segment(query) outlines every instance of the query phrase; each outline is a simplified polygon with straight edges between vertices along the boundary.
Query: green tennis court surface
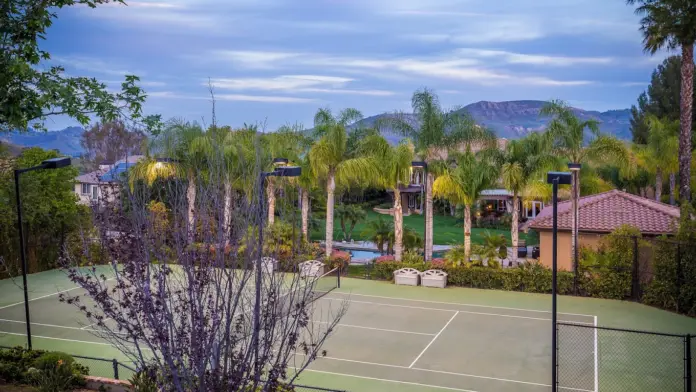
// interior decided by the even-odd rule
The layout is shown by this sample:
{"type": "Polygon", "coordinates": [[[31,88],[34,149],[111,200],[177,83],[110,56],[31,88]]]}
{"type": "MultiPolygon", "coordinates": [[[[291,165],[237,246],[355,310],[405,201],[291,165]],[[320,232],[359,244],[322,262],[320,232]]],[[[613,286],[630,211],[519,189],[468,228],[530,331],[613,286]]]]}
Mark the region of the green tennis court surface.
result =
{"type": "MultiPolygon", "coordinates": [[[[342,287],[317,300],[314,304],[318,315],[348,299],[349,310],[324,347],[328,354],[314,362],[300,377],[300,383],[354,391],[493,391],[549,391],[551,352],[550,296],[533,294],[454,288],[444,290],[397,286],[386,282],[342,279],[342,287]]],[[[67,290],[74,296],[83,290],[74,287],[59,270],[29,276],[33,343],[35,348],[62,351],[72,354],[126,360],[120,352],[95,334],[94,330],[73,306],[58,302],[58,293],[67,290]]],[[[668,331],[679,333],[696,329],[695,320],[633,303],[592,299],[561,297],[559,320],[584,325],[594,324],[668,331]]],[[[3,280],[0,284],[0,346],[26,345],[22,290],[15,281],[3,280]]],[[[603,343],[592,334],[587,336],[587,343],[574,348],[574,357],[586,359],[583,371],[586,382],[582,388],[561,386],[564,391],[595,391],[597,373],[602,374],[602,363],[598,364],[596,353],[603,343]]],[[[95,375],[96,365],[89,365],[95,375]]]]}

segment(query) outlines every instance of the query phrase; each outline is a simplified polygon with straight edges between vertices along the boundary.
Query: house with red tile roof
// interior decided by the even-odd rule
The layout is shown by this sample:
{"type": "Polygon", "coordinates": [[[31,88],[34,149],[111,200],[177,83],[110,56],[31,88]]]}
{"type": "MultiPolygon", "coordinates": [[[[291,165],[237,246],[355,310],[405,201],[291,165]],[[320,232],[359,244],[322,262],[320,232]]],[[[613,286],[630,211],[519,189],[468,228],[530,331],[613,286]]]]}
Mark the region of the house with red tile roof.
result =
{"type": "MultiPolygon", "coordinates": [[[[680,213],[679,208],[618,190],[603,193],[579,198],[579,236],[578,241],[580,246],[595,248],[599,246],[601,238],[623,225],[630,225],[639,229],[644,236],[655,236],[674,233],[677,229],[680,213]]],[[[572,270],[571,235],[572,204],[570,200],[558,204],[558,269],[572,270]]],[[[544,265],[551,266],[552,256],[552,206],[548,206],[541,211],[534,220],[530,220],[522,226],[522,230],[527,231],[531,229],[538,231],[540,238],[540,260],[544,265]]]]}

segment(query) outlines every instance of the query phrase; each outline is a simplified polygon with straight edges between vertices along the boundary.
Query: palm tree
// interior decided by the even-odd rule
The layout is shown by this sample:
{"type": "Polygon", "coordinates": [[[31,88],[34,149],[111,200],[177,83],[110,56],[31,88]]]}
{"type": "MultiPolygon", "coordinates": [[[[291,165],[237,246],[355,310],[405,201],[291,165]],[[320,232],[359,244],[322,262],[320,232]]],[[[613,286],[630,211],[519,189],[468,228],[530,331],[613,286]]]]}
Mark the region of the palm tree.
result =
{"type": "MultiPolygon", "coordinates": [[[[414,144],[416,154],[431,167],[435,161],[447,158],[443,155],[451,147],[456,146],[465,141],[483,140],[491,137],[491,133],[485,129],[477,126],[469,116],[457,110],[447,111],[443,110],[436,94],[431,90],[424,88],[414,92],[411,102],[413,114],[398,112],[383,119],[377,126],[389,126],[394,130],[410,138],[414,144]]],[[[430,169],[426,178],[425,211],[425,260],[432,260],[433,238],[433,186],[436,173],[430,169]]]]}
{"type": "Polygon", "coordinates": [[[339,218],[340,223],[343,234],[344,241],[350,241],[352,237],[352,233],[357,223],[366,219],[367,215],[366,211],[361,206],[353,204],[339,204],[335,209],[335,213],[339,218]],[[347,222],[349,226],[346,227],[347,222]]]}
{"type": "Polygon", "coordinates": [[[507,145],[505,151],[499,155],[499,163],[501,170],[501,180],[506,189],[513,193],[512,205],[511,236],[513,253],[512,257],[516,260],[519,237],[520,197],[531,200],[547,199],[547,187],[542,181],[544,171],[554,164],[555,158],[551,154],[551,139],[548,134],[532,133],[523,139],[510,141],[507,145]]]}
{"type": "Polygon", "coordinates": [[[663,183],[663,175],[667,174],[669,178],[670,198],[670,204],[674,205],[675,201],[675,196],[676,174],[679,168],[679,158],[674,153],[678,148],[679,142],[678,133],[679,125],[679,121],[669,121],[665,119],[660,119],[654,116],[650,116],[646,118],[649,130],[648,137],[648,143],[645,149],[647,154],[645,161],[646,165],[654,172],[655,178],[655,199],[660,202],[663,183]]]}
{"type": "Polygon", "coordinates": [[[384,253],[384,245],[390,242],[390,236],[393,232],[393,222],[385,221],[380,215],[377,220],[372,220],[367,223],[362,235],[368,238],[371,242],[375,243],[380,253],[384,253]]]}
{"type": "Polygon", "coordinates": [[[393,215],[394,219],[394,244],[395,260],[400,262],[403,252],[403,208],[401,198],[401,187],[409,184],[412,161],[414,156],[412,144],[407,139],[394,146],[390,146],[388,142],[382,136],[374,135],[364,139],[359,150],[363,151],[365,155],[373,159],[373,163],[380,174],[376,179],[375,185],[391,190],[394,197],[393,215]]]}
{"type": "MultiPolygon", "coordinates": [[[[570,107],[565,102],[556,100],[549,103],[541,109],[541,115],[552,115],[553,118],[547,127],[547,131],[553,142],[553,151],[557,157],[566,159],[571,164],[581,164],[589,161],[600,162],[615,162],[621,167],[627,166],[629,162],[629,152],[623,142],[614,137],[601,134],[599,128],[599,123],[595,120],[582,121],[575,115],[570,107]],[[586,135],[585,129],[590,130],[590,134],[586,135]]],[[[571,251],[573,256],[574,278],[574,290],[577,290],[578,268],[578,250],[577,245],[579,229],[578,210],[578,200],[580,196],[580,173],[577,169],[573,171],[571,197],[573,213],[571,217],[572,234],[571,243],[571,251]]]]}
{"type": "Polygon", "coordinates": [[[694,44],[696,40],[696,2],[681,0],[627,0],[628,5],[638,4],[635,13],[642,16],[640,29],[643,35],[644,51],[654,54],[661,49],[666,48],[672,50],[681,47],[681,77],[680,110],[679,163],[680,189],[680,199],[689,202],[691,198],[690,179],[693,89],[694,57],[694,44]]]}
{"type": "Polygon", "coordinates": [[[327,198],[326,215],[325,247],[326,257],[330,257],[333,246],[334,213],[335,193],[337,184],[346,185],[364,180],[370,181],[376,176],[374,166],[371,160],[365,157],[350,157],[347,145],[348,135],[346,129],[347,122],[354,117],[361,117],[356,114],[349,116],[342,113],[360,113],[353,109],[344,110],[338,118],[334,117],[328,109],[320,109],[315,117],[315,127],[320,138],[310,149],[309,157],[313,172],[317,178],[326,179],[326,194],[327,198]]]}
{"type": "Polygon", "coordinates": [[[157,178],[165,178],[178,177],[187,179],[187,190],[186,195],[188,206],[187,214],[188,234],[189,242],[194,240],[195,227],[196,173],[201,167],[201,157],[193,147],[194,141],[204,135],[204,131],[198,124],[186,122],[179,120],[171,120],[161,134],[153,142],[149,149],[155,154],[138,163],[129,173],[129,181],[132,188],[136,180],[144,180],[149,187],[157,178]]]}
{"type": "Polygon", "coordinates": [[[300,199],[301,207],[301,227],[302,237],[304,241],[309,241],[309,222],[310,200],[310,194],[312,190],[316,185],[316,180],[314,173],[311,169],[311,164],[309,154],[305,154],[303,158],[301,158],[298,164],[302,169],[301,174],[297,180],[299,184],[300,199]]]}
{"type": "Polygon", "coordinates": [[[498,177],[498,171],[494,162],[481,154],[478,159],[468,146],[464,153],[455,155],[456,165],[452,168],[447,169],[434,182],[433,191],[434,195],[464,206],[464,240],[465,260],[469,260],[471,249],[471,209],[478,199],[482,191],[494,184],[498,177]]]}

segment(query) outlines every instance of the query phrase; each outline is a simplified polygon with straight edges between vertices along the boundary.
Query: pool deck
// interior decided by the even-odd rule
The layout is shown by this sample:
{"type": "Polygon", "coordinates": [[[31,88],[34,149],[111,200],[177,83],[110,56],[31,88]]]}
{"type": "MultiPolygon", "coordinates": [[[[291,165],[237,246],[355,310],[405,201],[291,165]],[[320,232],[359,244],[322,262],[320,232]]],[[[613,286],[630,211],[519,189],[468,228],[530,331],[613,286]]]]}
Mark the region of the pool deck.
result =
{"type": "MultiPolygon", "coordinates": [[[[333,241],[333,247],[339,249],[352,250],[375,251],[379,251],[375,243],[368,241],[351,242],[333,241]]],[[[452,245],[433,245],[433,252],[443,251],[451,250],[452,245]]],[[[320,244],[324,246],[325,241],[321,241],[320,244]]]]}

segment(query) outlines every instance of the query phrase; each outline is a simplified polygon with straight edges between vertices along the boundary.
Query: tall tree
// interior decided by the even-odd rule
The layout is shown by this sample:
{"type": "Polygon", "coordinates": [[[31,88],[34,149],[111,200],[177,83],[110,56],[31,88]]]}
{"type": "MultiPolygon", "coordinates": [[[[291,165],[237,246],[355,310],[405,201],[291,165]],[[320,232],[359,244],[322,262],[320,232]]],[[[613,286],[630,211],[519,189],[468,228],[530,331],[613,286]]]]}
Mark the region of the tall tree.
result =
{"type": "Polygon", "coordinates": [[[94,78],[80,77],[66,77],[62,66],[42,67],[52,58],[49,52],[40,48],[39,42],[45,39],[47,31],[57,17],[57,9],[78,5],[93,7],[109,3],[126,3],[122,0],[5,0],[0,7],[0,25],[2,29],[0,36],[0,132],[15,130],[25,131],[30,127],[45,130],[44,122],[49,116],[60,115],[69,116],[85,126],[90,122],[90,116],[95,115],[107,122],[122,118],[141,121],[154,132],[159,129],[159,116],[142,117],[142,107],[146,97],[143,90],[137,85],[138,77],[131,75],[126,76],[119,93],[110,93],[105,85],[94,78]]]}
{"type": "Polygon", "coordinates": [[[362,147],[366,155],[372,158],[379,174],[375,181],[375,185],[391,190],[394,198],[393,212],[394,224],[394,244],[395,260],[400,261],[403,254],[403,238],[404,234],[403,225],[403,207],[401,199],[401,188],[409,184],[411,168],[414,155],[412,144],[407,140],[403,141],[395,146],[390,146],[388,142],[381,136],[374,135],[363,140],[362,147]]]}
{"type": "Polygon", "coordinates": [[[151,148],[153,155],[135,165],[129,172],[131,187],[138,180],[144,180],[148,185],[152,185],[157,178],[184,178],[187,182],[186,200],[188,206],[186,216],[188,231],[189,241],[193,241],[195,232],[195,205],[197,188],[197,173],[202,167],[201,160],[205,155],[205,150],[198,144],[205,134],[200,125],[179,120],[170,120],[159,137],[152,141],[151,148]]]}
{"type": "MultiPolygon", "coordinates": [[[[546,128],[553,143],[553,151],[559,157],[565,159],[570,163],[582,164],[590,161],[599,162],[611,162],[616,163],[623,167],[628,165],[629,159],[628,149],[621,141],[612,136],[601,134],[599,128],[599,123],[594,120],[581,121],[572,111],[570,107],[563,101],[552,101],[542,108],[541,115],[552,115],[553,118],[546,128]],[[586,130],[590,131],[586,136],[586,130]]],[[[577,289],[577,269],[578,265],[577,254],[577,246],[579,222],[578,217],[578,200],[580,196],[580,171],[573,171],[571,197],[573,213],[571,217],[571,223],[573,234],[571,240],[571,250],[574,260],[573,264],[575,276],[575,285],[577,289]]]]}
{"type": "Polygon", "coordinates": [[[312,168],[317,178],[326,179],[326,195],[327,199],[326,212],[325,247],[326,256],[330,257],[333,247],[334,211],[336,185],[347,185],[352,182],[371,181],[375,176],[375,168],[370,159],[359,156],[351,156],[347,146],[348,134],[346,130],[347,123],[353,118],[360,117],[355,109],[347,109],[342,111],[337,118],[327,109],[320,109],[315,117],[315,129],[320,137],[310,150],[309,155],[312,168]],[[344,113],[354,113],[349,116],[344,113]]]}
{"type": "Polygon", "coordinates": [[[512,257],[516,260],[519,237],[520,197],[530,200],[544,198],[545,186],[538,180],[543,177],[543,172],[553,166],[556,160],[551,153],[551,139],[549,133],[531,133],[525,138],[508,142],[505,151],[499,155],[499,162],[501,169],[501,178],[505,188],[512,192],[513,196],[512,204],[513,204],[511,228],[511,236],[513,252],[512,257]]]}
{"type": "MultiPolygon", "coordinates": [[[[424,88],[414,92],[411,102],[412,114],[399,112],[387,117],[378,124],[381,128],[388,126],[396,131],[410,138],[414,144],[416,155],[431,165],[436,161],[444,159],[443,155],[450,147],[458,146],[461,142],[486,139],[491,137],[491,133],[485,129],[477,126],[469,116],[456,110],[448,111],[443,110],[436,94],[431,90],[424,88]]],[[[429,170],[426,179],[425,226],[426,239],[424,247],[426,260],[432,259],[433,239],[433,186],[435,179],[435,174],[433,170],[429,170]]]]}
{"type": "Polygon", "coordinates": [[[649,128],[648,143],[645,147],[639,150],[639,158],[642,158],[642,166],[648,169],[655,177],[655,199],[660,202],[663,186],[663,178],[665,175],[669,178],[670,200],[670,204],[675,205],[676,174],[679,168],[678,154],[673,153],[678,150],[679,140],[679,120],[670,121],[666,119],[660,119],[650,114],[646,120],[649,128]]]}
{"type": "Polygon", "coordinates": [[[665,48],[672,50],[681,49],[680,130],[679,156],[680,200],[691,201],[690,173],[692,146],[692,121],[693,117],[692,108],[693,101],[694,45],[696,41],[696,3],[688,0],[627,0],[628,5],[639,5],[634,12],[642,16],[640,29],[643,35],[643,43],[645,51],[654,54],[659,50],[665,48]]]}
{"type": "Polygon", "coordinates": [[[97,123],[83,133],[80,142],[86,153],[86,158],[96,165],[103,161],[107,161],[112,163],[129,155],[138,155],[144,152],[145,145],[147,138],[143,132],[139,130],[129,130],[123,121],[117,120],[112,122],[102,123],[97,123]]]}
{"type": "Polygon", "coordinates": [[[433,191],[434,195],[464,206],[464,240],[465,260],[468,261],[471,253],[471,209],[478,199],[482,191],[494,184],[498,178],[499,173],[496,164],[483,153],[477,157],[468,146],[464,154],[454,154],[455,165],[445,170],[434,182],[433,191]]]}

